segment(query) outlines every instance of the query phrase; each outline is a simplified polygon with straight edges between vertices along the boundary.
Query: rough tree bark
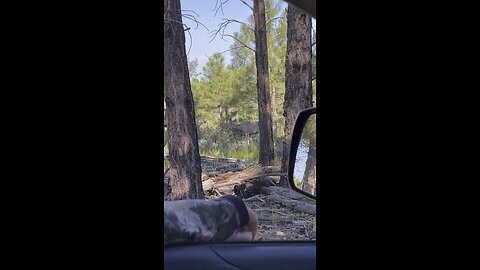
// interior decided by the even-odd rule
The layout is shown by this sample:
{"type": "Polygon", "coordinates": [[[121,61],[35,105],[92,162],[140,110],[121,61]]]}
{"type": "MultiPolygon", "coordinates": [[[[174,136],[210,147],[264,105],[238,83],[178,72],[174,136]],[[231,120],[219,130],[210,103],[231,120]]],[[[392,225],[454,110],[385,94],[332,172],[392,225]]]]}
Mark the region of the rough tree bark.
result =
{"type": "Polygon", "coordinates": [[[272,87],[272,96],[271,94],[272,100],[272,106],[273,116],[272,114],[273,128],[274,134],[277,134],[278,131],[276,111],[276,92],[277,92],[275,87],[272,87]]]}
{"type": "Polygon", "coordinates": [[[260,145],[259,162],[261,166],[270,166],[274,164],[274,152],[273,129],[272,117],[273,113],[270,92],[269,77],[267,39],[265,21],[265,0],[254,0],[254,5],[253,9],[255,25],[255,54],[257,74],[257,84],[259,116],[259,129],[260,145]]]}
{"type": "MultiPolygon", "coordinates": [[[[284,131],[285,136],[283,141],[282,160],[281,168],[282,172],[287,173],[288,167],[289,146],[290,146],[293,129],[296,118],[299,112],[307,108],[312,107],[312,82],[311,59],[312,55],[311,46],[311,28],[312,20],[310,15],[291,5],[288,5],[287,18],[287,41],[286,64],[285,92],[284,105],[285,126],[284,131]]],[[[281,178],[279,185],[288,187],[288,180],[281,178]]]]}
{"type": "Polygon", "coordinates": [[[316,176],[316,136],[309,140],[309,146],[308,155],[306,163],[306,166],[303,178],[302,179],[302,184],[301,189],[305,191],[310,194],[316,195],[316,185],[317,181],[316,176]]]}
{"type": "Polygon", "coordinates": [[[164,85],[166,108],[168,122],[167,125],[168,135],[169,161],[170,169],[169,173],[172,192],[172,199],[203,199],[204,195],[202,187],[201,176],[201,162],[199,153],[194,104],[189,77],[188,65],[185,48],[185,35],[182,21],[180,0],[164,0],[164,85]]]}

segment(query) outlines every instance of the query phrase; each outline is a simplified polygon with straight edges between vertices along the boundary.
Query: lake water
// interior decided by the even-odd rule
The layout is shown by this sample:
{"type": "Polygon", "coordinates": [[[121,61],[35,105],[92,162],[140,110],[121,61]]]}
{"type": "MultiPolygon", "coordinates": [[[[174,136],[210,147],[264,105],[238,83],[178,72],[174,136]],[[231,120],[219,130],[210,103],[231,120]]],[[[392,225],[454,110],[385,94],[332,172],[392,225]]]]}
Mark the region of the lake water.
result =
{"type": "Polygon", "coordinates": [[[302,144],[300,144],[297,151],[296,160],[294,171],[294,177],[301,181],[303,177],[305,171],[307,158],[308,158],[308,147],[302,144]]]}

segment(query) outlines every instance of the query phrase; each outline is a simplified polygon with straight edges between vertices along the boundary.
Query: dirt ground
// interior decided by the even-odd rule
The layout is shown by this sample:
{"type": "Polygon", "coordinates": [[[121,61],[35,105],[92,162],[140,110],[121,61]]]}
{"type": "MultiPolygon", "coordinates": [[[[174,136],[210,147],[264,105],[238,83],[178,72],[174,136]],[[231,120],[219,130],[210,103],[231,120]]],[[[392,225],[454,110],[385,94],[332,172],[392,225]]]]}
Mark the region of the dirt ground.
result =
{"type": "Polygon", "coordinates": [[[260,194],[258,195],[244,200],[247,205],[256,213],[259,221],[259,229],[255,241],[302,240],[316,240],[316,217],[306,213],[294,211],[285,207],[282,205],[275,202],[269,198],[269,195],[260,194]]]}
{"type": "MultiPolygon", "coordinates": [[[[255,241],[279,241],[290,240],[316,240],[316,217],[317,216],[295,210],[295,211],[280,204],[271,199],[271,195],[262,193],[243,200],[257,215],[259,222],[259,229],[255,241]]],[[[220,193],[220,192],[205,194],[207,199],[212,199],[222,195],[233,194],[231,191],[230,192],[220,193]]],[[[167,201],[169,196],[168,183],[164,178],[164,196],[167,201]]],[[[245,169],[237,173],[245,172],[245,169]]],[[[218,168],[214,168],[213,170],[218,170],[218,168]]]]}
{"type": "MultiPolygon", "coordinates": [[[[249,206],[256,214],[258,218],[259,226],[258,232],[254,241],[286,241],[299,240],[316,240],[316,216],[306,213],[292,210],[270,199],[270,195],[260,194],[244,200],[245,204],[249,206]]],[[[212,199],[218,196],[208,196],[207,199],[212,199]]]]}

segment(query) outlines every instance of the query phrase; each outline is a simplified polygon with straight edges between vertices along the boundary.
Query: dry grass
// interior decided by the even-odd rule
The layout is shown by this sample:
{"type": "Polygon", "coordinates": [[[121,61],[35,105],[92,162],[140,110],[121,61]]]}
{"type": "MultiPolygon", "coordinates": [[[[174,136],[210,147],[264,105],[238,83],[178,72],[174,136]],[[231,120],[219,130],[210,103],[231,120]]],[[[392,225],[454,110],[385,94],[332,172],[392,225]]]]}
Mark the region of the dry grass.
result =
{"type": "MultiPolygon", "coordinates": [[[[307,213],[295,211],[280,204],[271,199],[271,195],[263,194],[259,194],[247,199],[244,199],[245,203],[256,213],[259,220],[259,229],[255,241],[277,241],[310,240],[316,240],[316,217],[307,213]]],[[[207,200],[233,193],[231,191],[219,193],[217,189],[216,192],[205,194],[207,200]]],[[[168,184],[164,177],[164,192],[165,200],[170,200],[168,184]]],[[[247,169],[236,173],[236,174],[250,172],[247,169]]],[[[252,170],[257,168],[249,168],[252,170]]]]}
{"type": "Polygon", "coordinates": [[[259,220],[259,229],[255,241],[278,241],[307,240],[316,240],[316,217],[306,213],[294,211],[279,204],[270,199],[270,195],[261,194],[243,201],[256,213],[259,220]]]}
{"type": "Polygon", "coordinates": [[[255,241],[291,240],[316,240],[316,227],[315,216],[304,213],[294,211],[270,200],[267,195],[260,195],[259,198],[263,198],[264,202],[260,201],[256,201],[244,202],[256,213],[259,220],[259,230],[255,241]]]}

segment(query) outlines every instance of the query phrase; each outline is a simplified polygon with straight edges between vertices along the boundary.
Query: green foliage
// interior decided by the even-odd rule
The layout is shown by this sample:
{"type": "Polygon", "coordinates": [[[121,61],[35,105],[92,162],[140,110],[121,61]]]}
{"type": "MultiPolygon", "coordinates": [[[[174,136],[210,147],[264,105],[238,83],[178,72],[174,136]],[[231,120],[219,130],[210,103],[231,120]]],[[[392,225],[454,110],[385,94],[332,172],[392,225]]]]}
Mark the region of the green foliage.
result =
{"type": "MultiPolygon", "coordinates": [[[[285,90],[285,66],[287,38],[287,33],[286,10],[282,11],[280,1],[266,0],[267,42],[269,55],[268,56],[270,71],[270,85],[271,89],[275,88],[276,92],[275,106],[276,110],[275,112],[279,131],[283,132],[283,122],[281,121],[283,112],[283,101],[285,90]]],[[[236,68],[242,67],[246,69],[247,73],[243,82],[249,84],[255,93],[256,99],[256,77],[255,56],[254,52],[244,46],[243,43],[251,48],[255,48],[255,39],[254,32],[250,29],[254,29],[253,14],[247,21],[248,27],[242,24],[240,32],[234,33],[234,36],[242,42],[236,41],[230,46],[232,57],[232,66],[236,68]]]]}
{"type": "Polygon", "coordinates": [[[301,136],[301,140],[305,143],[316,137],[316,114],[314,114],[310,116],[305,125],[302,132],[301,136]]]}
{"type": "Polygon", "coordinates": [[[200,77],[200,74],[198,70],[198,61],[199,60],[195,59],[191,61],[188,61],[188,68],[191,82],[192,81],[198,82],[200,77]]]}
{"type": "Polygon", "coordinates": [[[168,171],[169,165],[167,159],[164,159],[164,164],[163,169],[164,167],[164,173],[166,173],[167,169],[168,171]]]}
{"type": "Polygon", "coordinates": [[[223,146],[223,148],[217,147],[219,148],[201,148],[200,153],[202,155],[214,156],[219,157],[234,157],[238,159],[242,159],[254,162],[258,160],[259,157],[258,154],[259,151],[257,145],[252,144],[248,145],[245,143],[237,142],[235,146],[231,147],[227,147],[223,146]]]}
{"type": "Polygon", "coordinates": [[[298,178],[294,176],[294,183],[296,187],[301,187],[301,182],[298,178]]]}
{"type": "MultiPolygon", "coordinates": [[[[230,128],[228,124],[249,121],[258,121],[258,113],[256,79],[255,52],[243,45],[255,49],[254,24],[253,16],[250,16],[238,32],[232,33],[239,41],[232,40],[230,51],[232,58],[231,63],[226,63],[224,55],[217,53],[212,55],[201,69],[202,77],[200,74],[197,59],[189,61],[190,77],[194,99],[200,150],[202,155],[233,157],[254,161],[258,161],[258,133],[248,138],[244,135],[236,133],[230,128]]],[[[280,165],[284,129],[283,102],[285,90],[285,68],[287,36],[286,10],[282,10],[281,1],[266,0],[266,8],[268,56],[270,71],[270,82],[271,90],[275,89],[274,136],[276,163],[280,165]]]]}

